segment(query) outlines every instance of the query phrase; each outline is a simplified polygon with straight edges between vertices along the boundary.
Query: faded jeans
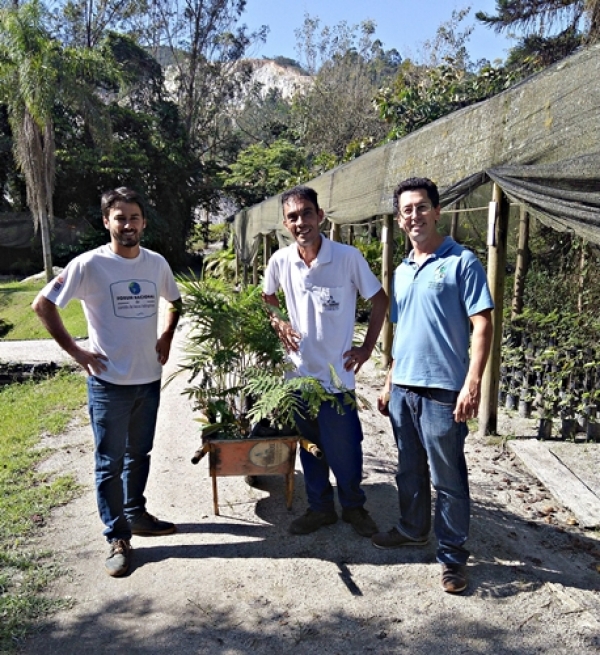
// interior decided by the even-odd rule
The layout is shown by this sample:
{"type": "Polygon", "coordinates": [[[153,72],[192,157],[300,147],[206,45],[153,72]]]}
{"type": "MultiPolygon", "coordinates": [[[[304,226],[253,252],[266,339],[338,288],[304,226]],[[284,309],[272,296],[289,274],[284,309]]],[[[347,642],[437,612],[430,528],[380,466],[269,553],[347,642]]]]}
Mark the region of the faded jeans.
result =
{"type": "Polygon", "coordinates": [[[160,397],[160,380],[146,384],[132,385],[116,385],[91,376],[87,379],[88,393],[88,406],[95,442],[95,478],[98,510],[102,521],[106,527],[104,534],[108,541],[132,538],[129,520],[145,511],[146,500],[144,494],[150,466],[150,453],[153,443],[160,397]]]}
{"type": "Polygon", "coordinates": [[[467,468],[464,453],[464,445],[468,430],[465,423],[457,423],[452,416],[459,392],[439,389],[392,386],[389,405],[390,418],[398,449],[398,461],[397,480],[400,517],[397,528],[404,535],[417,541],[428,537],[431,526],[431,484],[436,491],[434,531],[438,543],[437,560],[441,563],[465,564],[470,552],[463,546],[468,537],[470,517],[470,503],[467,468]]]}

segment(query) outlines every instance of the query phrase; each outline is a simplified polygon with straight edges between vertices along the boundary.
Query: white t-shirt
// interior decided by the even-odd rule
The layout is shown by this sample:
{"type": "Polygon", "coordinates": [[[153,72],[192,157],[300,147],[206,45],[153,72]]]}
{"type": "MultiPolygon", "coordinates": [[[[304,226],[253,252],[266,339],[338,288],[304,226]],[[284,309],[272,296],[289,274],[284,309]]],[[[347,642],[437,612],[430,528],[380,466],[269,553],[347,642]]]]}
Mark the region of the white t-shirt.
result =
{"type": "Polygon", "coordinates": [[[161,379],[162,368],[155,349],[158,335],[158,310],[160,296],[172,303],[180,297],[172,272],[164,257],[143,247],[136,258],[130,259],[114,254],[108,244],[74,258],[58,276],[43,289],[42,295],[62,309],[74,298],[80,299],[88,324],[90,350],[104,355],[108,358],[106,371],[97,371],[97,377],[109,382],[123,385],[144,384],[161,379]]]}
{"type": "Polygon", "coordinates": [[[301,336],[299,351],[288,355],[296,368],[295,375],[316,377],[329,391],[340,392],[333,383],[329,366],[332,365],[344,388],[355,389],[354,371],[344,371],[342,354],[351,348],[354,329],[357,292],[366,299],[372,298],[381,288],[381,284],[372,272],[363,256],[356,248],[331,241],[322,235],[322,242],[318,255],[309,268],[300,257],[296,243],[275,252],[269,261],[265,274],[263,289],[266,294],[274,294],[281,287],[284,293],[291,325],[301,336]]]}

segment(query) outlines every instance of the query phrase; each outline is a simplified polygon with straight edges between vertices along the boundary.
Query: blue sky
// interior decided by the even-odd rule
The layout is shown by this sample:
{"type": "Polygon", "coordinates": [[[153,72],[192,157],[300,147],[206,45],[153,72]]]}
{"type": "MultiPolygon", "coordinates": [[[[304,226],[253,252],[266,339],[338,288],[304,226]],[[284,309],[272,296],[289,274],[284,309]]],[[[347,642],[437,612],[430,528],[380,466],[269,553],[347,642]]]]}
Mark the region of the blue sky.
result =
{"type": "MultiPolygon", "coordinates": [[[[453,10],[471,6],[471,12],[465,21],[476,24],[474,13],[481,10],[494,14],[495,0],[473,0],[471,4],[452,0],[248,0],[242,20],[252,30],[264,24],[271,28],[266,44],[254,48],[250,55],[257,57],[272,57],[280,55],[297,59],[295,30],[302,25],[305,13],[321,19],[321,26],[333,26],[343,20],[354,26],[367,18],[373,20],[377,26],[375,36],[381,40],[385,49],[396,48],[402,57],[418,58],[420,47],[425,41],[434,37],[438,26],[450,19],[453,10]]],[[[497,58],[504,59],[513,42],[478,23],[469,41],[468,49],[472,62],[485,57],[493,62],[497,58]]]]}

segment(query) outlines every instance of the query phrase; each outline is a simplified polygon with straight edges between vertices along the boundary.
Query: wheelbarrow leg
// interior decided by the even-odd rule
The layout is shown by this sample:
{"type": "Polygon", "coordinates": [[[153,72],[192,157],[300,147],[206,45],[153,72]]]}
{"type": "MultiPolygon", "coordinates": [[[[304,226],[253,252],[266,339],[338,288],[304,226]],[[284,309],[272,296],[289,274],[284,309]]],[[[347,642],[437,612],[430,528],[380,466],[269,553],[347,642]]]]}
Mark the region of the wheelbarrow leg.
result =
{"type": "Polygon", "coordinates": [[[214,460],[214,455],[211,449],[210,456],[210,474],[212,479],[212,483],[213,505],[214,515],[219,516],[218,498],[217,481],[216,464],[214,460]]]}
{"type": "Polygon", "coordinates": [[[286,505],[288,510],[292,509],[293,498],[294,488],[294,470],[293,470],[285,475],[286,483],[286,505]]]}

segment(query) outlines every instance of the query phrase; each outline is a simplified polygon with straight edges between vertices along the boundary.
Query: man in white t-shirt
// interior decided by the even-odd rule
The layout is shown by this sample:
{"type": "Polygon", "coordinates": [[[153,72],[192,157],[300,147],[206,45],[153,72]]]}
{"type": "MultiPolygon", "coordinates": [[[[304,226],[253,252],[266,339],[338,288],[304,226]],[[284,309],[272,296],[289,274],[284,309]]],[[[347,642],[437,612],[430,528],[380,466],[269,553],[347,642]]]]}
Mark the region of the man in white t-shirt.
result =
{"type": "Polygon", "coordinates": [[[378,338],[388,305],[387,295],[357,248],[331,241],[318,231],[325,214],[318,204],[316,191],[300,185],[282,194],[284,224],[294,239],[293,244],[276,252],[268,262],[263,289],[265,302],[278,307],[277,291],[281,287],[285,296],[289,322],[283,320],[274,312],[271,322],[286,349],[295,368],[294,375],[315,377],[329,391],[336,394],[344,410],[341,414],[330,402],[323,403],[314,421],[298,416],[297,420],[301,434],[317,445],[325,456],[319,460],[301,449],[300,453],[309,508],[305,514],[292,522],[289,529],[292,534],[307,534],[337,521],[333,489],[329,481],[330,469],[336,478],[343,520],[351,524],[358,534],[369,537],[378,530],[365,507],[365,494],[361,487],[362,471],[362,430],[355,403],[348,402],[343,390],[349,390],[354,395],[355,375],[370,356],[378,338]],[[354,330],[357,293],[371,301],[372,307],[368,328],[362,345],[353,347],[352,342],[354,330]],[[332,367],[337,378],[332,379],[332,367]]]}
{"type": "Polygon", "coordinates": [[[51,336],[88,374],[88,405],[95,443],[95,480],[99,514],[106,527],[104,534],[111,548],[104,567],[110,576],[118,577],[126,574],[130,566],[131,534],[146,536],[171,534],[176,531],[175,524],[158,519],[147,512],[144,492],[148,476],[159,403],[162,367],[167,361],[181,306],[180,295],[169,265],[161,255],[141,247],[139,243],[147,223],[141,198],[135,191],[122,187],[104,193],[101,200],[103,222],[110,235],[110,243],[76,257],[37,296],[32,306],[51,336]],[[65,307],[73,297],[81,300],[88,325],[89,349],[82,348],[67,331],[57,309],[65,307]],[[162,333],[158,337],[158,309],[161,296],[169,302],[162,333]]]}

